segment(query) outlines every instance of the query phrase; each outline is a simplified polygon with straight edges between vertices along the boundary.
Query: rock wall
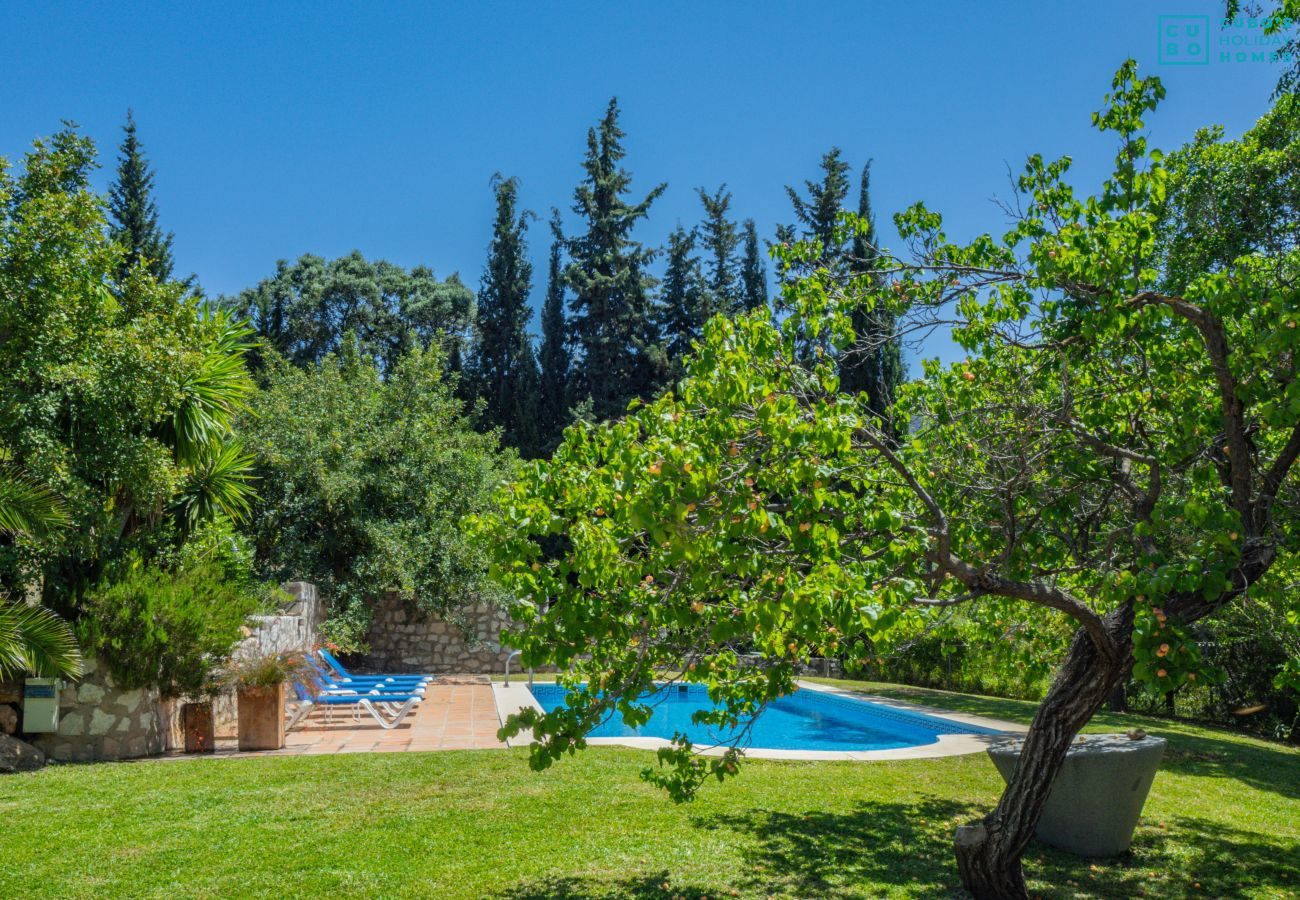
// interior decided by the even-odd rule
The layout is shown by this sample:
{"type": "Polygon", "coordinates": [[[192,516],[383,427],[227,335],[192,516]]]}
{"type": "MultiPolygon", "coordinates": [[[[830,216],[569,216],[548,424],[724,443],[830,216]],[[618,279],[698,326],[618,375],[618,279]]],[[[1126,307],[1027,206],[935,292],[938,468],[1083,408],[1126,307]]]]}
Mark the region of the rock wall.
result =
{"type": "MultiPolygon", "coordinates": [[[[309,650],[316,645],[318,638],[318,627],[323,615],[316,585],[306,582],[289,582],[280,587],[293,598],[280,615],[255,616],[250,620],[248,636],[231,652],[233,658],[245,658],[262,655],[309,650]]],[[[213,698],[214,733],[217,738],[231,738],[237,735],[238,708],[234,693],[229,693],[213,698]]]]}
{"type": "Polygon", "coordinates": [[[60,719],[57,733],[30,735],[27,739],[53,760],[79,762],[120,759],[156,754],[175,746],[173,740],[178,731],[178,704],[160,699],[156,692],[144,689],[124,690],[118,687],[102,660],[88,659],[85,664],[85,674],[77,683],[65,685],[59,693],[60,719]]]}
{"type": "MultiPolygon", "coordinates": [[[[152,755],[183,746],[180,724],[180,700],[163,699],[154,690],[123,690],[116,685],[103,660],[87,658],[85,675],[76,683],[66,684],[60,691],[60,723],[56,734],[29,735],[25,737],[54,760],[80,762],[120,759],[152,755]]],[[[236,648],[233,655],[283,652],[314,647],[322,612],[315,584],[295,581],[282,586],[292,599],[282,615],[253,617],[247,638],[236,648]]],[[[218,735],[233,735],[238,716],[235,701],[232,695],[214,700],[214,724],[218,735]]],[[[21,707],[21,681],[0,685],[0,705],[12,710],[21,707]]],[[[0,728],[8,722],[10,716],[0,714],[0,728]]]]}
{"type": "Polygon", "coordinates": [[[361,664],[370,671],[481,674],[501,673],[510,650],[500,647],[500,633],[512,621],[505,610],[490,604],[475,604],[466,608],[462,613],[468,625],[468,638],[460,626],[440,618],[427,616],[395,595],[388,594],[377,604],[372,626],[366,640],[370,648],[361,664]]]}

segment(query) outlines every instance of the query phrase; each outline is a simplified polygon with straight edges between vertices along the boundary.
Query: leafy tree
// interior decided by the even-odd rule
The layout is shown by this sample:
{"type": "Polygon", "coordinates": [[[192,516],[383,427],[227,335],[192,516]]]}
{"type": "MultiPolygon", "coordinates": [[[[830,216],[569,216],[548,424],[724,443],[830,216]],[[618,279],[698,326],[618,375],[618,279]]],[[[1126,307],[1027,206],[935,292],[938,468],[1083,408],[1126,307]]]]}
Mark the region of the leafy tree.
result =
{"type": "MultiPolygon", "coordinates": [[[[1190,144],[1167,157],[1168,182],[1156,234],[1156,253],[1163,291],[1176,293],[1199,272],[1230,272],[1238,258],[1251,254],[1281,256],[1300,246],[1300,96],[1284,94],[1260,121],[1237,140],[1225,142],[1222,127],[1201,129],[1190,144]]],[[[1300,725],[1297,715],[1300,697],[1300,619],[1288,619],[1288,603],[1257,596],[1252,604],[1230,606],[1196,626],[1195,637],[1206,648],[1209,668],[1222,676],[1182,685],[1164,696],[1169,706],[1182,697],[1195,715],[1252,726],[1273,736],[1295,736],[1300,725]],[[1260,703],[1268,708],[1245,722],[1232,711],[1260,703]]]]}
{"type": "Polygon", "coordinates": [[[253,510],[249,527],[261,575],[276,582],[301,577],[317,582],[331,598],[329,633],[342,645],[355,648],[363,641],[369,622],[369,602],[390,589],[428,611],[453,614],[462,604],[497,597],[497,591],[484,580],[485,560],[463,532],[461,517],[488,509],[491,492],[509,472],[511,456],[497,450],[497,435],[476,433],[444,374],[438,351],[411,350],[384,377],[375,363],[350,343],[339,353],[306,370],[272,358],[268,364],[265,385],[241,427],[256,460],[261,500],[253,510]]]}
{"type": "MultiPolygon", "coordinates": [[[[1289,63],[1282,71],[1274,92],[1274,100],[1300,91],[1300,37],[1292,31],[1291,35],[1280,41],[1280,45],[1269,51],[1273,61],[1289,63]]],[[[1247,4],[1244,11],[1261,22],[1265,34],[1271,36],[1282,34],[1294,29],[1296,23],[1300,21],[1300,0],[1282,0],[1266,12],[1257,4],[1247,4]]],[[[1242,0],[1226,0],[1223,27],[1227,28],[1243,11],[1242,0]]]]}
{"type": "Polygon", "coordinates": [[[766,266],[761,255],[757,230],[752,219],[744,222],[744,250],[740,270],[740,278],[742,289],[742,303],[744,310],[749,311],[768,307],[766,266]]]}
{"type": "Polygon", "coordinates": [[[356,251],[331,261],[306,253],[293,264],[280,260],[273,276],[233,297],[222,297],[220,303],[240,318],[248,318],[262,342],[297,365],[313,365],[339,349],[348,333],[356,334],[360,350],[388,370],[412,346],[427,349],[435,344],[460,360],[467,330],[474,319],[474,294],[454,275],[439,281],[432,270],[421,265],[408,270],[384,260],[370,261],[356,251]]]}
{"type": "Polygon", "coordinates": [[[123,247],[124,253],[118,267],[117,278],[122,281],[133,266],[143,265],[158,283],[171,280],[173,268],[172,246],[174,234],[161,231],[157,206],[152,194],[154,177],[137,136],[137,130],[132,111],[128,110],[126,123],[123,128],[125,136],[121,145],[116,179],[109,189],[109,212],[113,222],[112,235],[123,247]]]}
{"type": "Polygon", "coordinates": [[[107,565],[131,552],[149,559],[181,542],[196,522],[215,511],[237,517],[245,512],[252,490],[246,463],[231,433],[230,422],[252,387],[242,360],[248,349],[246,328],[184,296],[184,285],[160,282],[144,267],[134,267],[119,281],[124,250],[110,235],[102,200],[87,189],[87,174],[95,162],[92,143],[68,129],[47,141],[38,141],[16,177],[0,166],[0,444],[28,478],[62,499],[70,526],[44,534],[0,539],[0,587],[19,597],[40,584],[47,606],[75,616],[83,589],[98,581],[107,565]]]}
{"type": "Polygon", "coordinates": [[[619,164],[625,155],[616,99],[612,99],[599,125],[588,132],[584,180],[575,191],[574,211],[584,218],[586,232],[567,241],[570,261],[566,269],[566,286],[572,291],[570,327],[576,354],[572,367],[572,395],[575,400],[590,399],[593,414],[600,419],[621,413],[631,398],[652,394],[662,382],[664,363],[658,347],[651,293],[654,281],[645,270],[655,253],[630,237],[635,224],[646,216],[651,205],[667,187],[657,184],[640,203],[627,201],[632,176],[619,164]]]}
{"type": "Polygon", "coordinates": [[[497,206],[494,230],[478,297],[476,325],[477,335],[473,377],[478,395],[484,399],[486,423],[501,429],[503,442],[530,455],[536,452],[540,437],[538,429],[539,374],[527,328],[530,312],[528,299],[531,288],[532,266],[527,257],[526,232],[531,213],[517,210],[518,181],[497,176],[493,183],[497,206]]]}
{"type": "MultiPolygon", "coordinates": [[[[905,377],[899,338],[895,331],[895,317],[883,308],[873,309],[859,307],[850,315],[855,337],[854,344],[839,355],[841,390],[848,392],[865,392],[868,397],[868,405],[886,424],[887,430],[893,430],[888,412],[905,377]]],[[[870,198],[870,161],[862,170],[857,218],[848,265],[849,271],[868,282],[866,291],[878,290],[883,280],[879,270],[878,240],[870,198]]]]}
{"type": "MultiPolygon", "coordinates": [[[[733,727],[793,688],[797,664],[816,654],[873,655],[918,633],[946,608],[984,610],[988,641],[1002,638],[999,613],[1067,624],[1074,632],[1027,735],[1021,761],[994,810],[957,833],[954,850],[964,884],[977,897],[1025,897],[1020,859],[1075,735],[1129,672],[1160,690],[1205,676],[1189,628],[1248,595],[1296,603],[1282,588],[1295,568],[1300,485],[1293,470],[1300,451],[1300,383],[1293,370],[1300,339],[1300,250],[1252,249],[1226,267],[1187,273],[1176,286],[1162,277],[1155,235],[1170,170],[1140,135],[1164,88],[1129,62],[1120,69],[1095,125],[1119,139],[1113,174],[1089,197],[1065,181],[1071,161],[1031,156],[1018,183],[1025,213],[1003,234],[956,245],[945,236],[941,217],[918,203],[895,219],[917,258],[881,257],[885,287],[821,272],[785,286],[791,314],[776,324],[764,315],[712,320],[682,387],[614,423],[572,426],[549,464],[535,464],[482,525],[523,627],[513,638],[527,667],[555,663],[570,691],[566,708],[511,716],[503,733],[533,729],[532,763],[541,768],[583,745],[582,735],[613,709],[634,725],[650,714],[642,697],[663,678],[707,684],[718,710],[696,714],[705,723],[733,727]],[[862,396],[842,393],[832,357],[800,357],[797,347],[828,332],[840,349],[853,341],[852,312],[859,304],[900,316],[900,330],[929,327],[939,310],[958,319],[953,336],[971,355],[955,365],[926,364],[922,379],[904,386],[894,410],[907,441],[894,442],[862,396]],[[751,646],[764,658],[755,666],[736,653],[751,646]]],[[[684,799],[709,778],[735,774],[740,750],[702,758],[681,738],[644,775],[684,799]]],[[[816,250],[815,244],[781,251],[785,262],[816,250]]]]}
{"type": "Polygon", "coordinates": [[[710,315],[709,290],[695,252],[696,233],[678,225],[669,237],[667,252],[667,265],[661,289],[660,301],[662,321],[661,330],[665,343],[665,351],[678,376],[684,371],[684,361],[691,351],[692,343],[700,337],[703,324],[710,315]]]}
{"type": "Polygon", "coordinates": [[[717,313],[732,314],[746,307],[735,256],[740,239],[736,226],[728,217],[731,195],[723,184],[711,195],[702,188],[696,189],[706,214],[698,230],[698,238],[707,261],[707,278],[707,292],[704,320],[717,313]]]}
{"type": "Polygon", "coordinates": [[[539,427],[541,435],[541,450],[545,453],[553,449],[567,421],[568,389],[570,357],[564,308],[565,296],[563,261],[564,238],[558,210],[553,209],[551,223],[552,241],[549,254],[547,291],[541,315],[542,341],[539,354],[540,372],[539,427]]]}
{"type": "Polygon", "coordinates": [[[1241,256],[1256,250],[1275,254],[1300,244],[1300,95],[1281,95],[1273,109],[1239,140],[1225,143],[1222,126],[1200,129],[1189,145],[1170,155],[1166,163],[1171,179],[1161,207],[1156,247],[1165,286],[1171,289],[1206,270],[1220,271],[1231,266],[1241,256]]]}

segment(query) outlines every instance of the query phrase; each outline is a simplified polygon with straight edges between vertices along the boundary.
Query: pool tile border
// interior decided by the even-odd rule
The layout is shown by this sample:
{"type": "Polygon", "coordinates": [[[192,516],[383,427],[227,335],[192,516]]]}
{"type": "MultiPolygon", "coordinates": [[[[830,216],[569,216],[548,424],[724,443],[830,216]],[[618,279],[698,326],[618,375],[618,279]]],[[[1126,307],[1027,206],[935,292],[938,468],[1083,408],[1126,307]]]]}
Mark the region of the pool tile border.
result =
{"type": "MultiPolygon", "coordinates": [[[[744,754],[747,758],[804,761],[877,761],[939,758],[980,752],[1006,735],[999,734],[941,734],[936,743],[919,746],[869,751],[828,751],[749,749],[744,754]]],[[[903,712],[917,713],[962,724],[1019,734],[1028,731],[1023,725],[890,699],[837,687],[799,680],[799,688],[844,696],[896,709],[903,712]]],[[[507,716],[526,708],[544,711],[524,682],[517,682],[507,685],[493,682],[493,692],[499,717],[503,723],[507,716]]],[[[671,743],[667,739],[647,737],[599,737],[586,739],[591,746],[616,745],[654,751],[671,743]]],[[[700,749],[702,755],[719,756],[726,750],[721,746],[700,749]]],[[[511,746],[527,746],[531,737],[523,735],[507,742],[511,746]]]]}

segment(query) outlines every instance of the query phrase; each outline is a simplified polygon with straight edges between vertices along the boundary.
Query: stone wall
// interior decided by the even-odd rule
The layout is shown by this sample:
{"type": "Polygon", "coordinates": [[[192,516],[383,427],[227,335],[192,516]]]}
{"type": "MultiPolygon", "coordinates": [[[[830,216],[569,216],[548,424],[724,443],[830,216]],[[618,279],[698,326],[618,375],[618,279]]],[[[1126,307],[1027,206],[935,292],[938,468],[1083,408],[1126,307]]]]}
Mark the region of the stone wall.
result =
{"type": "MultiPolygon", "coordinates": [[[[289,582],[280,587],[293,598],[280,615],[253,616],[248,627],[248,636],[231,652],[234,659],[288,652],[309,650],[317,644],[319,623],[323,617],[317,586],[307,582],[289,582]]],[[[233,692],[219,696],[213,700],[214,733],[217,738],[231,738],[237,735],[237,704],[233,692]]]]}
{"type": "Polygon", "coordinates": [[[481,674],[501,672],[510,651],[500,645],[500,632],[512,621],[505,610],[490,604],[473,604],[462,611],[468,627],[465,631],[458,625],[437,617],[426,616],[409,603],[389,593],[376,606],[373,623],[367,638],[370,649],[361,664],[370,671],[481,674]]]}
{"type": "MultiPolygon", "coordinates": [[[[52,760],[84,762],[148,756],[176,748],[183,744],[179,723],[181,700],[161,699],[155,690],[123,690],[116,685],[103,660],[86,659],[84,676],[77,682],[65,685],[60,691],[60,723],[57,733],[25,736],[52,760]]],[[[292,599],[282,615],[253,617],[247,637],[235,650],[234,655],[283,652],[314,647],[322,613],[316,587],[303,581],[282,585],[292,599]]],[[[218,736],[234,734],[237,710],[233,696],[214,700],[214,718],[218,736]]],[[[20,706],[21,681],[0,684],[0,704],[20,706]]],[[[9,717],[0,715],[0,727],[9,717]]]]}
{"type": "Polygon", "coordinates": [[[65,685],[60,692],[60,719],[57,733],[30,735],[27,739],[53,760],[83,762],[118,759],[151,755],[172,748],[178,731],[178,704],[160,699],[157,692],[143,689],[123,690],[116,685],[105,664],[99,659],[87,659],[85,665],[85,674],[77,683],[65,685]]]}

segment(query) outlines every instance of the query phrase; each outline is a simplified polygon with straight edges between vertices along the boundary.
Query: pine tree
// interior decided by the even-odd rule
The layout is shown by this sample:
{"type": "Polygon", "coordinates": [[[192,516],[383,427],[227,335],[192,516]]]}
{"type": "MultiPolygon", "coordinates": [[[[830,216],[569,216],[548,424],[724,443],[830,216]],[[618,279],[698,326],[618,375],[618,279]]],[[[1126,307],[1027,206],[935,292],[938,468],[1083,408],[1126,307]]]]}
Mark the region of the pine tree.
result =
{"type": "Polygon", "coordinates": [[[756,227],[752,219],[744,222],[744,251],[740,269],[741,295],[744,309],[748,311],[768,306],[766,265],[762,259],[756,227]]]}
{"type": "Polygon", "coordinates": [[[160,282],[171,280],[173,266],[172,244],[174,235],[170,233],[164,234],[159,226],[159,214],[152,193],[154,177],[137,136],[137,130],[132,111],[128,110],[115,181],[110,187],[108,209],[112,219],[111,234],[125,251],[118,275],[122,280],[132,267],[143,261],[148,271],[160,282]]]}
{"type": "Polygon", "coordinates": [[[709,291],[695,251],[696,234],[678,225],[669,237],[667,251],[667,264],[661,288],[661,328],[671,375],[675,379],[682,375],[684,358],[690,353],[692,342],[699,338],[703,324],[709,316],[709,291]]]}
{"type": "Polygon", "coordinates": [[[503,442],[528,454],[537,446],[538,381],[537,366],[527,328],[530,315],[528,300],[531,287],[532,266],[527,257],[526,233],[531,213],[517,209],[518,180],[497,175],[492,181],[497,204],[492,238],[479,290],[476,323],[478,340],[471,374],[478,394],[484,400],[486,422],[502,429],[503,442]]]}
{"type": "MultiPolygon", "coordinates": [[[[842,159],[840,148],[834,147],[822,156],[820,165],[823,175],[820,182],[805,181],[806,199],[802,197],[794,187],[786,187],[798,223],[803,226],[803,238],[819,240],[822,245],[822,255],[818,263],[824,265],[837,263],[847,249],[835,233],[843,203],[851,187],[849,177],[850,165],[842,159]]],[[[797,235],[794,227],[788,226],[783,230],[778,229],[778,240],[788,242],[797,235]]]]}
{"type": "Polygon", "coordinates": [[[731,196],[724,183],[711,195],[702,188],[696,189],[704,208],[705,216],[699,230],[699,239],[707,260],[707,287],[705,321],[715,313],[733,314],[745,307],[735,255],[740,239],[735,223],[728,218],[731,196]]]}
{"type": "Polygon", "coordinates": [[[571,261],[565,271],[565,283],[572,290],[570,328],[577,355],[572,367],[573,400],[590,399],[592,415],[605,419],[623,413],[630,398],[652,394],[662,385],[664,363],[658,343],[650,291],[654,283],[645,270],[655,253],[631,238],[631,231],[667,186],[660,183],[641,202],[628,203],[631,175],[618,164],[625,155],[616,99],[612,99],[600,124],[588,131],[585,178],[575,191],[574,211],[585,219],[586,232],[566,242],[571,261]]]}
{"type": "Polygon", "coordinates": [[[554,446],[567,422],[570,357],[566,332],[564,271],[562,264],[564,240],[559,211],[553,208],[551,222],[552,240],[549,258],[547,291],[541,315],[542,340],[540,350],[540,416],[539,429],[543,450],[547,451],[554,446]]]}
{"type": "MultiPolygon", "coordinates": [[[[898,337],[894,334],[895,320],[893,314],[884,309],[868,310],[858,307],[852,313],[852,323],[857,337],[854,346],[840,358],[841,389],[848,392],[867,392],[869,407],[878,415],[887,420],[886,412],[895,400],[897,391],[905,376],[898,337]]],[[[879,287],[883,280],[879,270],[879,254],[875,222],[870,199],[870,160],[862,170],[857,213],[861,226],[854,236],[847,266],[853,277],[865,280],[866,286],[879,287]]]]}

